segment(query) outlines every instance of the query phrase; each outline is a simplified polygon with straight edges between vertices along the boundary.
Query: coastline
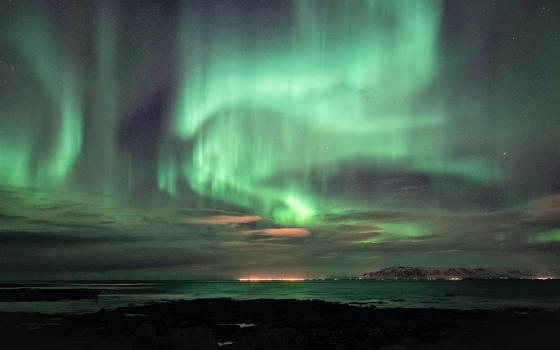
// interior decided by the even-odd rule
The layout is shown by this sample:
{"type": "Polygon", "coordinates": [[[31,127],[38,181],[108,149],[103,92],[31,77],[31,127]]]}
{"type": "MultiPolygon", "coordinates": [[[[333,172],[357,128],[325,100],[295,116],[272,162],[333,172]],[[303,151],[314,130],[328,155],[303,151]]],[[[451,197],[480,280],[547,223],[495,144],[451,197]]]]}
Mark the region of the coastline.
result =
{"type": "Polygon", "coordinates": [[[560,348],[560,337],[556,334],[560,319],[560,310],[515,309],[493,310],[472,310],[406,309],[402,308],[380,309],[370,306],[355,306],[315,300],[311,301],[268,299],[238,301],[230,299],[198,299],[186,301],[157,302],[83,314],[55,314],[0,312],[0,335],[6,348],[63,349],[244,349],[473,349],[503,349],[560,348]]]}
{"type": "Polygon", "coordinates": [[[478,309],[491,310],[509,308],[540,309],[560,309],[560,280],[464,280],[460,281],[374,280],[343,280],[242,282],[238,281],[178,281],[62,281],[43,283],[13,283],[0,285],[0,311],[10,312],[77,313],[97,312],[101,307],[110,310],[131,304],[138,305],[154,301],[161,301],[230,298],[236,300],[275,299],[320,300],[337,303],[382,308],[426,308],[471,310],[478,309]]]}

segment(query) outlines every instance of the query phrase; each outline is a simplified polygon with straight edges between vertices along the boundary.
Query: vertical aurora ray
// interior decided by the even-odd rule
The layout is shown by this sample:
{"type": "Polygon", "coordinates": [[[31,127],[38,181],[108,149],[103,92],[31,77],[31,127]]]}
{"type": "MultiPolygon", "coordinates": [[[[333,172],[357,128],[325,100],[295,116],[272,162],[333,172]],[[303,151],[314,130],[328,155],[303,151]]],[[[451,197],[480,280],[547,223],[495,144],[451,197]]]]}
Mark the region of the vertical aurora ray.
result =
{"type": "Polygon", "coordinates": [[[45,177],[48,179],[52,179],[57,182],[61,182],[65,180],[81,150],[83,128],[82,103],[82,99],[80,85],[75,82],[76,77],[70,74],[64,74],[62,82],[61,95],[57,100],[59,102],[58,111],[60,118],[57,130],[58,134],[55,138],[52,154],[46,166],[45,177]]]}
{"type": "Polygon", "coordinates": [[[119,109],[117,50],[118,10],[109,2],[100,2],[91,8],[96,15],[91,37],[82,29],[65,34],[66,27],[84,20],[86,11],[79,8],[71,8],[75,15],[63,26],[55,25],[48,14],[39,6],[21,5],[20,11],[26,15],[15,17],[7,23],[7,29],[3,35],[3,43],[11,61],[19,63],[14,87],[1,95],[3,108],[0,129],[3,136],[0,140],[0,179],[9,187],[39,187],[45,189],[68,189],[106,194],[113,193],[123,175],[119,161],[119,151],[117,147],[117,130],[122,119],[119,109]],[[75,45],[88,41],[86,46],[75,45]]]}
{"type": "Polygon", "coordinates": [[[10,94],[2,95],[3,116],[0,120],[0,129],[3,135],[0,140],[0,179],[10,186],[20,187],[60,185],[65,182],[81,150],[83,127],[83,108],[81,84],[81,72],[71,56],[63,50],[63,45],[57,38],[53,29],[41,12],[33,10],[30,21],[14,21],[14,25],[4,32],[6,41],[15,54],[16,58],[27,66],[26,78],[31,82],[27,85],[19,86],[10,94]]]}
{"type": "Polygon", "coordinates": [[[87,172],[92,174],[100,173],[104,176],[88,176],[86,186],[97,193],[106,194],[111,194],[116,191],[119,176],[122,169],[117,148],[117,130],[122,117],[119,113],[120,93],[119,89],[117,60],[118,56],[118,38],[119,12],[118,7],[108,1],[101,1],[95,5],[94,58],[92,79],[94,88],[91,94],[92,106],[86,135],[87,137],[84,153],[87,160],[84,165],[87,172]]]}

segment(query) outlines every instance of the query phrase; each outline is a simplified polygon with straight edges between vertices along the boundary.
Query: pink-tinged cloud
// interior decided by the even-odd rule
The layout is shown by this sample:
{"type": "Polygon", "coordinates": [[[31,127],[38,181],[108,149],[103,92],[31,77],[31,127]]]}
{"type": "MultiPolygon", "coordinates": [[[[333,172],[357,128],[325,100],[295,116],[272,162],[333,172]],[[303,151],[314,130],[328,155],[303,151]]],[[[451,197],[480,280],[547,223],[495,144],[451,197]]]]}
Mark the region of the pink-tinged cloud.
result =
{"type": "Polygon", "coordinates": [[[295,228],[268,228],[260,230],[250,231],[253,233],[265,235],[270,236],[293,237],[305,237],[311,234],[307,229],[301,228],[293,227],[295,228]]]}
{"type": "Polygon", "coordinates": [[[243,250],[254,251],[273,250],[277,250],[292,249],[294,245],[288,244],[283,244],[275,242],[271,244],[268,240],[264,242],[262,241],[241,242],[235,241],[229,241],[221,243],[221,247],[222,246],[229,249],[243,250]]]}
{"type": "Polygon", "coordinates": [[[556,194],[538,198],[533,204],[531,219],[536,222],[543,223],[551,223],[560,222],[560,194],[556,194]]]}
{"type": "Polygon", "coordinates": [[[188,218],[184,221],[189,224],[194,224],[217,225],[242,224],[263,220],[260,216],[253,216],[249,215],[243,216],[219,215],[214,216],[200,217],[192,218],[188,218]]]}

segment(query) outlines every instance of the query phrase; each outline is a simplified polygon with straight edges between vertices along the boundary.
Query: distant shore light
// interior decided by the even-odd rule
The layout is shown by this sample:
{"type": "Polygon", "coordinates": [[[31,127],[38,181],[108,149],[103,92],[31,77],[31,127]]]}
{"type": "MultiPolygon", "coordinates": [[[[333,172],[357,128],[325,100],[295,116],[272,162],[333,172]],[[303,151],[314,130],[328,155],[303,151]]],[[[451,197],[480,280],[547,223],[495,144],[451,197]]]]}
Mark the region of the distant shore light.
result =
{"type": "Polygon", "coordinates": [[[238,278],[238,281],[247,282],[252,282],[273,281],[302,281],[306,280],[306,278],[296,277],[287,277],[273,278],[253,277],[247,277],[245,278],[238,278]]]}

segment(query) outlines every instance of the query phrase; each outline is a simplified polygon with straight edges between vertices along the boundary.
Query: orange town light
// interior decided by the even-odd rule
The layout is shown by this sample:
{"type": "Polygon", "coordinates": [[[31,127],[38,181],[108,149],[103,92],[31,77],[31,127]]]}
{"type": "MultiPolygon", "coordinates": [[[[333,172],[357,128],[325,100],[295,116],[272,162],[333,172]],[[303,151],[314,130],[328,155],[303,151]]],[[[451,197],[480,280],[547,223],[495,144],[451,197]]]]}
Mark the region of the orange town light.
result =
{"type": "Polygon", "coordinates": [[[297,277],[280,277],[276,278],[262,277],[245,277],[243,278],[238,278],[238,281],[247,282],[251,282],[272,281],[302,281],[306,280],[305,278],[297,277]]]}

